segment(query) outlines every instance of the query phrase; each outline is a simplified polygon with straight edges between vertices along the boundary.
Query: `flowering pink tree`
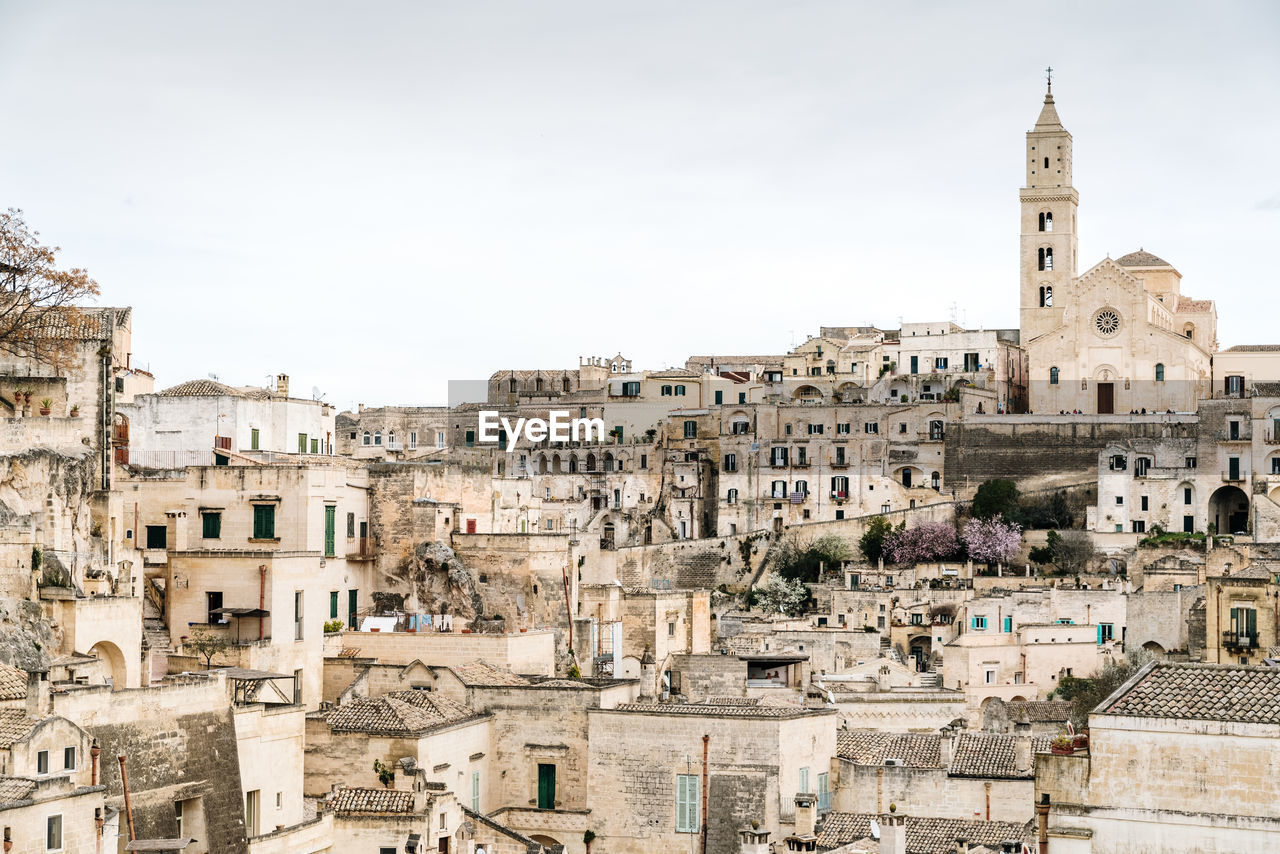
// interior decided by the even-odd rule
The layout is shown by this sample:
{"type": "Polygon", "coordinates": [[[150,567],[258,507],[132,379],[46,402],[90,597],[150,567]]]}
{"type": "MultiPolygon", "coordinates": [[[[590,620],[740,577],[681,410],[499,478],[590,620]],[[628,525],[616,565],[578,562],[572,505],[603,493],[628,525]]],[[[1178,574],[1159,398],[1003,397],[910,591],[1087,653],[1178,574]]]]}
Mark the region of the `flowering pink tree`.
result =
{"type": "Polygon", "coordinates": [[[1021,527],[1015,523],[1003,521],[1002,516],[998,514],[989,519],[970,519],[963,528],[962,537],[971,557],[975,560],[989,563],[1007,563],[1018,553],[1022,540],[1021,527]]]}
{"type": "Polygon", "coordinates": [[[955,529],[952,525],[942,522],[927,522],[913,528],[894,531],[887,539],[885,545],[885,556],[890,562],[900,564],[911,564],[945,559],[958,552],[959,544],[955,529]]]}

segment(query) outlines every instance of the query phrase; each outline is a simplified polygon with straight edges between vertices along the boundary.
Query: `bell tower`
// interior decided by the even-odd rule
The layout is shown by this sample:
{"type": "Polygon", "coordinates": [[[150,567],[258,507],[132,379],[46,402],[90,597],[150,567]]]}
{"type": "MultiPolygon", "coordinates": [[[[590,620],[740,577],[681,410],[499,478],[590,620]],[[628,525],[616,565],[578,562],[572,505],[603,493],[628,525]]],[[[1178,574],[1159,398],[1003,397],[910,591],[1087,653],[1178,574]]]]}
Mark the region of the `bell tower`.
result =
{"type": "Polygon", "coordinates": [[[1077,266],[1077,219],[1078,195],[1072,184],[1072,137],[1060,122],[1051,90],[1051,68],[1042,109],[1033,129],[1026,134],[1026,184],[1020,191],[1021,213],[1020,268],[1020,326],[1023,345],[1061,325],[1064,307],[1071,301],[1077,266]]]}

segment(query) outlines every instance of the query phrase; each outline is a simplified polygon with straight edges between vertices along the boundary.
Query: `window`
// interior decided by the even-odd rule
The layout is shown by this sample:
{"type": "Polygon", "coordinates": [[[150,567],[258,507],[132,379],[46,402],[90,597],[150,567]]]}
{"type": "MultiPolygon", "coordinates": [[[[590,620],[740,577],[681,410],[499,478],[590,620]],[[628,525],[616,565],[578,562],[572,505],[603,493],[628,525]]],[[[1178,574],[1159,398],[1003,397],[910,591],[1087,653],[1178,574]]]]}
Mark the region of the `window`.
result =
{"type": "Polygon", "coordinates": [[[975,616],[971,618],[971,628],[978,630],[985,630],[987,627],[987,618],[984,616],[975,616]]]}
{"type": "Polygon", "coordinates": [[[1114,641],[1114,625],[1110,623],[1099,623],[1097,628],[1098,634],[1097,643],[1100,645],[1114,641]]]}
{"type": "Polygon", "coordinates": [[[1127,469],[1127,457],[1120,455],[1114,455],[1110,457],[1109,464],[1110,470],[1117,471],[1123,471],[1127,469]]]}
{"type": "Polygon", "coordinates": [[[819,423],[820,424],[808,424],[808,433],[811,435],[821,435],[824,431],[824,425],[819,423]]]}
{"type": "Polygon", "coordinates": [[[327,558],[332,558],[336,556],[336,506],[327,504],[324,508],[324,553],[327,558]]]}
{"type": "Polygon", "coordinates": [[[1115,505],[1119,506],[1124,504],[1124,500],[1123,496],[1115,496],[1115,505]]]}
{"type": "Polygon", "coordinates": [[[1007,616],[1003,618],[1003,627],[1002,631],[1005,633],[1012,633],[1012,617],[1007,616]]]}
{"type": "Polygon", "coordinates": [[[776,446],[771,448],[771,465],[774,467],[784,467],[788,465],[788,448],[781,446],[776,446]]]}
{"type": "Polygon", "coordinates": [[[260,790],[253,790],[245,793],[245,819],[247,835],[251,837],[259,835],[260,809],[260,790]]]}
{"type": "Polygon", "coordinates": [[[445,446],[445,431],[437,431],[436,436],[436,445],[437,449],[443,449],[445,446]]]}
{"type": "Polygon", "coordinates": [[[981,366],[979,359],[979,353],[966,353],[964,356],[964,372],[971,372],[978,371],[981,366]]]}
{"type": "Polygon", "coordinates": [[[726,472],[737,472],[736,454],[726,454],[724,458],[724,466],[723,470],[726,472]]]}
{"type": "Polygon", "coordinates": [[[146,549],[165,549],[167,546],[167,527],[164,525],[147,525],[145,529],[146,533],[146,549]]]}
{"type": "Polygon", "coordinates": [[[1049,381],[1050,385],[1058,385],[1060,375],[1059,368],[1055,366],[1050,368],[1049,375],[1049,381]]]}
{"type": "Polygon", "coordinates": [[[46,851],[52,852],[63,850],[63,816],[59,814],[57,815],[49,816],[46,821],[46,851]]]}
{"type": "Polygon", "coordinates": [[[473,812],[480,812],[480,771],[473,771],[471,775],[471,808],[473,812]]]}
{"type": "Polygon", "coordinates": [[[253,520],[253,539],[260,540],[269,540],[275,538],[274,523],[274,505],[262,504],[254,504],[253,508],[254,513],[253,520]]]}
{"type": "Polygon", "coordinates": [[[744,404],[747,402],[746,399],[747,396],[745,392],[738,392],[738,404],[744,404]]]}
{"type": "Polygon", "coordinates": [[[363,431],[362,444],[365,446],[369,446],[371,443],[371,435],[369,431],[363,431]]]}
{"type": "Polygon", "coordinates": [[[726,503],[730,504],[734,504],[738,503],[738,497],[739,493],[737,489],[730,488],[726,494],[726,503]]]}
{"type": "Polygon", "coordinates": [[[1185,468],[1194,469],[1197,467],[1197,457],[1193,456],[1185,457],[1184,464],[1185,468]]]}
{"type": "Polygon", "coordinates": [[[1145,533],[1145,522],[1138,520],[1132,522],[1132,529],[1133,533],[1145,533]]]}
{"type": "Polygon", "coordinates": [[[771,498],[787,498],[787,482],[783,480],[772,481],[771,490],[771,498]]]}
{"type": "Polygon", "coordinates": [[[697,833],[700,829],[699,777],[695,775],[678,775],[676,789],[676,831],[682,833],[697,833]]]}
{"type": "Polygon", "coordinates": [[[42,750],[37,753],[37,774],[43,775],[49,773],[49,750],[42,750]]]}
{"type": "Polygon", "coordinates": [[[715,404],[719,405],[723,403],[723,390],[716,390],[714,393],[714,400],[715,404]]]}
{"type": "Polygon", "coordinates": [[[382,446],[382,432],[378,429],[374,434],[374,446],[382,446]]]}
{"type": "Polygon", "coordinates": [[[833,498],[840,499],[848,497],[849,483],[848,477],[844,476],[836,476],[831,478],[831,490],[833,498]]]}
{"type": "Polygon", "coordinates": [[[810,792],[810,769],[807,767],[801,767],[799,770],[799,786],[798,791],[802,793],[809,794],[810,792]]]}
{"type": "Polygon", "coordinates": [[[1165,366],[1158,362],[1155,366],[1155,382],[1163,382],[1165,379],[1165,366]]]}
{"type": "Polygon", "coordinates": [[[259,441],[260,437],[258,428],[251,428],[250,435],[250,450],[259,450],[259,441]]]}
{"type": "Polygon", "coordinates": [[[206,511],[202,513],[202,535],[204,539],[220,539],[221,513],[214,511],[206,511]]]}
{"type": "Polygon", "coordinates": [[[555,809],[556,770],[556,765],[547,763],[539,763],[538,768],[538,778],[537,805],[538,809],[555,809]]]}
{"type": "Polygon", "coordinates": [[[986,684],[991,684],[995,683],[996,679],[996,671],[988,668],[985,672],[985,678],[984,680],[986,684]]]}
{"type": "Polygon", "coordinates": [[[1225,376],[1225,391],[1228,396],[1237,397],[1241,397],[1243,393],[1244,377],[1239,375],[1225,376]]]}
{"type": "Polygon", "coordinates": [[[668,633],[668,637],[675,637],[676,623],[669,621],[667,625],[668,633]]]}
{"type": "Polygon", "coordinates": [[[75,770],[77,766],[77,749],[74,745],[64,748],[64,770],[75,770]]]}
{"type": "Polygon", "coordinates": [[[416,449],[418,440],[418,435],[416,431],[410,431],[409,436],[409,449],[416,449]]]}
{"type": "Polygon", "coordinates": [[[295,639],[297,641],[303,640],[304,634],[303,607],[303,591],[295,591],[294,596],[294,617],[295,639]]]}
{"type": "Polygon", "coordinates": [[[1139,457],[1135,459],[1135,477],[1145,477],[1149,470],[1151,462],[1151,458],[1139,457]]]}
{"type": "Polygon", "coordinates": [[[693,420],[686,420],[683,425],[683,432],[684,438],[697,438],[697,422],[693,420]]]}
{"type": "Polygon", "coordinates": [[[803,480],[800,480],[795,483],[794,488],[795,493],[803,496],[807,496],[807,482],[803,480]]]}
{"type": "Polygon", "coordinates": [[[346,535],[348,539],[354,539],[355,535],[355,513],[347,513],[346,520],[346,535]]]}
{"type": "Polygon", "coordinates": [[[843,446],[837,446],[834,450],[834,464],[838,466],[842,466],[846,464],[846,448],[843,446]]]}
{"type": "Polygon", "coordinates": [[[311,438],[310,441],[310,452],[313,454],[319,454],[319,438],[311,438]]]}
{"type": "MultiPolygon", "coordinates": [[[[1051,232],[1053,229],[1053,218],[1051,212],[1042,212],[1039,216],[1039,231],[1044,232],[1051,232]]],[[[1046,157],[1046,166],[1048,165],[1046,157]]]]}
{"type": "MultiPolygon", "coordinates": [[[[307,453],[308,441],[308,436],[304,433],[298,433],[298,451],[301,455],[307,453]]],[[[380,443],[380,433],[377,443],[380,443]]]]}
{"type": "Polygon", "coordinates": [[[330,613],[329,615],[330,619],[338,619],[339,595],[339,591],[330,591],[330,613]]]}
{"type": "Polygon", "coordinates": [[[300,705],[303,700],[303,671],[300,669],[295,669],[293,675],[293,704],[300,705]]]}
{"type": "Polygon", "coordinates": [[[866,422],[864,425],[864,434],[878,434],[878,422],[866,422]]]}
{"type": "Polygon", "coordinates": [[[175,819],[176,819],[177,834],[179,838],[183,838],[183,801],[175,801],[174,804],[175,819]]]}
{"type": "Polygon", "coordinates": [[[661,388],[661,396],[672,396],[672,385],[663,385],[661,388]]]}
{"type": "Polygon", "coordinates": [[[1144,511],[1149,510],[1149,500],[1148,496],[1144,495],[1140,497],[1140,509],[1144,511]]]}
{"type": "Polygon", "coordinates": [[[850,432],[851,423],[845,422],[836,424],[836,431],[838,435],[848,435],[850,432]]]}

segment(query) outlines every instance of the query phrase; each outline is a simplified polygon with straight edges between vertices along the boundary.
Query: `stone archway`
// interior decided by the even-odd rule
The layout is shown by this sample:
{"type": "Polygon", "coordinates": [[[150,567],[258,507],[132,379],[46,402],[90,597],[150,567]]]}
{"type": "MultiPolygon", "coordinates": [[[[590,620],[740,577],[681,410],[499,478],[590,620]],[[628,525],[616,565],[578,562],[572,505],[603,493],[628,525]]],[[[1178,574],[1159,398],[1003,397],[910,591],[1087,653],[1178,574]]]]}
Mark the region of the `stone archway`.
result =
{"type": "Polygon", "coordinates": [[[1241,488],[1231,485],[1219,487],[1210,497],[1208,511],[1208,521],[1215,525],[1218,534],[1232,534],[1247,531],[1249,527],[1250,505],[1249,498],[1241,488]]]}
{"type": "Polygon", "coordinates": [[[126,660],[120,648],[110,641],[100,641],[88,650],[88,654],[96,657],[104,662],[110,670],[113,690],[121,690],[128,686],[128,670],[126,660]]]}

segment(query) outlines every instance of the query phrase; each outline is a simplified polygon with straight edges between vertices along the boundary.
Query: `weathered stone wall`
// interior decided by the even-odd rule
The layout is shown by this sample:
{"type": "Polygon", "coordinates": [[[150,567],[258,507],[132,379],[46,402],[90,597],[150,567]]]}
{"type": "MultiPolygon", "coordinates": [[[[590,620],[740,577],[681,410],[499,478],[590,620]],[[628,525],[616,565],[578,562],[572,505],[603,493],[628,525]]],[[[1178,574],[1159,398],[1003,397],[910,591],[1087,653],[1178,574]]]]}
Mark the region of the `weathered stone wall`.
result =
{"type": "Polygon", "coordinates": [[[88,689],[54,697],[54,711],[80,724],[97,739],[102,748],[101,781],[107,788],[107,804],[123,808],[123,793],[117,756],[126,755],[135,824],[139,838],[176,838],[175,799],[202,798],[209,851],[248,854],[236,729],[224,679],[220,676],[179,678],[159,687],[111,692],[107,689],[88,689]]]}
{"type": "Polygon", "coordinates": [[[1194,416],[1047,416],[1043,418],[1024,416],[987,417],[950,424],[945,445],[945,466],[949,485],[961,489],[975,487],[983,481],[994,478],[1021,480],[1057,475],[1075,476],[1096,471],[1099,450],[1112,441],[1137,438],[1175,438],[1195,436],[1194,416]]]}
{"type": "Polygon", "coordinates": [[[900,812],[909,815],[968,820],[975,818],[1022,823],[1034,817],[1034,780],[992,780],[949,776],[945,768],[919,768],[904,766],[879,766],[857,765],[846,760],[839,760],[839,783],[835,795],[835,809],[844,812],[884,814],[892,802],[900,812]]]}

